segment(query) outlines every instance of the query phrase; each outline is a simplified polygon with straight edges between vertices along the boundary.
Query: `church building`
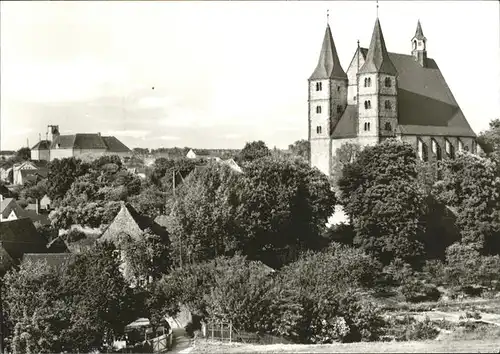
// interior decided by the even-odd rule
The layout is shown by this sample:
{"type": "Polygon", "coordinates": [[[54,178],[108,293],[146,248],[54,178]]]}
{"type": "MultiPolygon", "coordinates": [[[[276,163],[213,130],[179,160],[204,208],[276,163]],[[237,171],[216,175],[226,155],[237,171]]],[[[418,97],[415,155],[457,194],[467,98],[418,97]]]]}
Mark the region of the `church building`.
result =
{"type": "Polygon", "coordinates": [[[432,161],[454,157],[455,151],[467,150],[473,153],[477,153],[476,135],[470,126],[454,97],[434,59],[429,58],[426,50],[427,42],[419,20],[414,36],[409,37],[409,54],[392,53],[387,50],[380,22],[377,17],[369,48],[360,47],[359,43],[346,72],[341,66],[329,24],[327,25],[317,66],[308,81],[309,103],[308,116],[310,151],[310,163],[327,175],[331,175],[337,150],[345,143],[356,144],[361,148],[379,143],[388,138],[395,138],[406,142],[414,146],[421,160],[432,161]]]}

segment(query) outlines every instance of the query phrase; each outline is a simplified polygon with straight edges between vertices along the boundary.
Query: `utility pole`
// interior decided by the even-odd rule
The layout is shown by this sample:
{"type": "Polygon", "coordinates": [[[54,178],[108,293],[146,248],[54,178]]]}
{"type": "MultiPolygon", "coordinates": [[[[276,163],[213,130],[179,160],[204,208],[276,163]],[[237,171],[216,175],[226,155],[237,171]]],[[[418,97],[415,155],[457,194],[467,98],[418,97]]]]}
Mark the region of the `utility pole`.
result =
{"type": "MultiPolygon", "coordinates": [[[[3,295],[2,297],[3,278],[4,274],[1,274],[0,293],[0,354],[4,354],[4,336],[3,329],[4,325],[3,306],[3,295]]],[[[0,254],[0,265],[3,270],[3,255],[0,254]]],[[[1,246],[1,242],[0,240],[0,244],[1,246]]]]}

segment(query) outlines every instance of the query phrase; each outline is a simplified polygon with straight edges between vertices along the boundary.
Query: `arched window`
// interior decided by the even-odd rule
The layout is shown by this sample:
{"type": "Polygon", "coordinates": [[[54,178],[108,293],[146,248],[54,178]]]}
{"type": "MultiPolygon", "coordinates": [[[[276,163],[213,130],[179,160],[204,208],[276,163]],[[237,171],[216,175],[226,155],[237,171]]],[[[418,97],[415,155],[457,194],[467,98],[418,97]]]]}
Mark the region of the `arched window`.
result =
{"type": "Polygon", "coordinates": [[[317,126],[317,134],[321,134],[322,132],[322,127],[321,126],[317,126]]]}
{"type": "Polygon", "coordinates": [[[317,82],[316,85],[316,91],[321,91],[322,89],[322,82],[317,82]]]}
{"type": "Polygon", "coordinates": [[[391,108],[391,102],[389,100],[385,100],[384,105],[386,110],[390,110],[391,108]]]}
{"type": "Polygon", "coordinates": [[[390,78],[388,77],[386,77],[385,80],[385,87],[391,87],[392,83],[390,78]]]}
{"type": "Polygon", "coordinates": [[[370,131],[370,125],[372,125],[368,122],[367,124],[368,128],[367,130],[370,131]]]}
{"type": "Polygon", "coordinates": [[[369,99],[367,102],[367,108],[370,109],[371,109],[371,102],[369,99]]]}
{"type": "Polygon", "coordinates": [[[364,81],[364,87],[367,87],[368,85],[368,78],[365,78],[364,81]]]}
{"type": "Polygon", "coordinates": [[[321,106],[316,106],[316,113],[318,113],[318,114],[322,112],[322,110],[321,106]]]}
{"type": "Polygon", "coordinates": [[[371,78],[368,78],[368,87],[371,87],[371,78]]]}
{"type": "Polygon", "coordinates": [[[416,49],[417,45],[417,41],[415,39],[413,42],[413,49],[416,49]]]}
{"type": "Polygon", "coordinates": [[[392,127],[390,123],[388,122],[386,122],[385,125],[385,130],[388,131],[392,131],[392,127]]]}
{"type": "Polygon", "coordinates": [[[366,121],[364,124],[364,131],[367,131],[368,129],[368,124],[366,121]]]}

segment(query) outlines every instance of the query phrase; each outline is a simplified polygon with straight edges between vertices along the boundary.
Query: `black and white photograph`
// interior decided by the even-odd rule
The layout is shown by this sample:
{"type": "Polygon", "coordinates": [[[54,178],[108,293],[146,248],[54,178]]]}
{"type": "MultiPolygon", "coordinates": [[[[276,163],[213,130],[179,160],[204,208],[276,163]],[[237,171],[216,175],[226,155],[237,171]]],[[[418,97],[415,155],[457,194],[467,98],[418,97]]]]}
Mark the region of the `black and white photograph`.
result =
{"type": "Polygon", "coordinates": [[[0,1],[0,354],[78,353],[500,353],[500,1],[247,1],[241,0],[63,1],[0,1]]]}

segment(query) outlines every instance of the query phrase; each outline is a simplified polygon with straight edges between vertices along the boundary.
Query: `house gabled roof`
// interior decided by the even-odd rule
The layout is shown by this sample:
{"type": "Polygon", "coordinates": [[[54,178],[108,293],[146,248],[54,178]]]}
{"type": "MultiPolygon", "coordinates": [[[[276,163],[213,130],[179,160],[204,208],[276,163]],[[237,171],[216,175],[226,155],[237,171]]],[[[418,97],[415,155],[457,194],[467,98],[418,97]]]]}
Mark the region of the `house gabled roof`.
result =
{"type": "Polygon", "coordinates": [[[340,63],[334,41],[332,35],[331,30],[329,24],[327,26],[324,37],[320,55],[316,69],[314,71],[310,77],[309,80],[337,78],[347,79],[347,76],[340,63]]]}
{"type": "Polygon", "coordinates": [[[361,68],[359,73],[383,73],[396,76],[398,73],[395,67],[390,58],[386,48],[385,42],[381,28],[379,19],[377,17],[375,24],[369,49],[366,58],[365,62],[361,68]]]}
{"type": "Polygon", "coordinates": [[[12,211],[14,211],[17,217],[20,218],[25,216],[25,210],[20,207],[17,202],[14,198],[4,198],[0,203],[0,212],[3,218],[8,218],[8,217],[12,211]]]}
{"type": "Polygon", "coordinates": [[[107,146],[108,152],[130,152],[131,150],[119,140],[115,137],[113,136],[104,136],[102,138],[106,146],[107,146]]]}
{"type": "MultiPolygon", "coordinates": [[[[388,53],[391,60],[398,72],[397,84],[398,88],[398,121],[399,131],[405,135],[453,136],[462,137],[475,137],[476,135],[470,126],[454,97],[434,59],[428,58],[426,67],[422,67],[411,55],[395,53],[388,53]]],[[[356,105],[348,105],[332,134],[332,138],[347,138],[356,136],[358,120],[356,105]]]]}
{"type": "Polygon", "coordinates": [[[47,240],[41,235],[37,231],[31,220],[26,218],[23,218],[15,220],[0,222],[0,241],[3,248],[14,261],[19,262],[24,254],[29,253],[46,253],[47,251],[46,244],[47,246],[47,240]]]}
{"type": "Polygon", "coordinates": [[[51,145],[51,141],[47,140],[41,140],[30,149],[33,150],[49,150],[51,145]]]}

